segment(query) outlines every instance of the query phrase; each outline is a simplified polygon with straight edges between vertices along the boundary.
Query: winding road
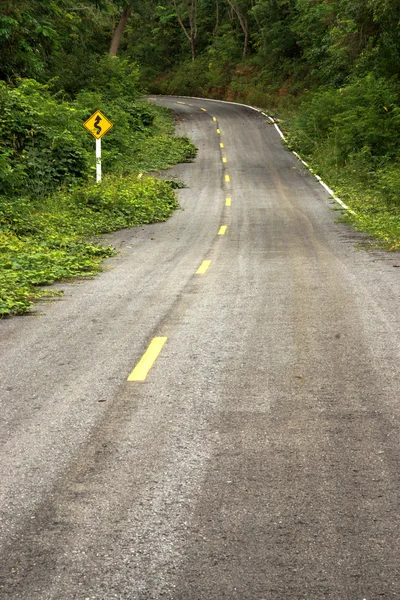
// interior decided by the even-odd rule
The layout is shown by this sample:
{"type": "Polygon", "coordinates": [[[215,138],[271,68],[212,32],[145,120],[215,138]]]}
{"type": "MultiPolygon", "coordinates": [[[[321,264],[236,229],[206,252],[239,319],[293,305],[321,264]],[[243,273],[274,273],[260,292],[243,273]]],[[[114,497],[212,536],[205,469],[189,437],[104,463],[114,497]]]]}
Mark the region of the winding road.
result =
{"type": "Polygon", "coordinates": [[[180,208],[168,222],[117,232],[106,239],[121,251],[96,279],[66,284],[63,299],[37,305],[31,316],[0,321],[0,592],[1,600],[369,600],[400,598],[400,383],[399,256],[360,247],[365,238],[338,221],[338,205],[283,144],[274,126],[260,113],[238,105],[176,97],[158,97],[148,101],[173,108],[179,119],[178,132],[189,135],[199,150],[195,162],[176,166],[166,176],[182,179],[187,187],[179,191],[180,208]]]}

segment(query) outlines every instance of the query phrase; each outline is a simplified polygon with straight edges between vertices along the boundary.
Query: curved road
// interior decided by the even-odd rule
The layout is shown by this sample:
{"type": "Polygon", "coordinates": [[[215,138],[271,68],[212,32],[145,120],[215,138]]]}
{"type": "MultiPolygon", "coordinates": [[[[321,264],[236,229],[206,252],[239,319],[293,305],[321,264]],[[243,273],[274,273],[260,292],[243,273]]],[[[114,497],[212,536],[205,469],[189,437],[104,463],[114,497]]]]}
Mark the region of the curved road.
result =
{"type": "Polygon", "coordinates": [[[53,303],[38,305],[32,316],[0,321],[1,364],[0,375],[0,597],[4,600],[159,600],[369,600],[400,598],[399,535],[400,330],[399,321],[400,273],[398,256],[358,249],[363,237],[337,222],[336,204],[282,143],[276,131],[260,113],[235,105],[173,97],[150,100],[173,108],[179,116],[179,132],[188,134],[199,149],[196,162],[175,167],[171,173],[187,182],[180,194],[181,209],[166,223],[118,232],[108,239],[122,251],[96,279],[63,286],[66,295],[53,303]]]}

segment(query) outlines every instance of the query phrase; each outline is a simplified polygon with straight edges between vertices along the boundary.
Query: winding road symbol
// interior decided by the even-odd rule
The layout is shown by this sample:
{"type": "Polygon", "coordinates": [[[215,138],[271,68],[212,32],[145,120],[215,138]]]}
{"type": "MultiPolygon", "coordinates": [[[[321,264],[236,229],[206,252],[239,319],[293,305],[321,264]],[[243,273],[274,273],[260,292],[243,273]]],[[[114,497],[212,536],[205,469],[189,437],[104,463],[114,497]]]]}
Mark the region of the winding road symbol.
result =
{"type": "Polygon", "coordinates": [[[100,116],[101,115],[97,115],[95,120],[94,123],[94,127],[96,130],[97,135],[100,136],[102,129],[99,125],[102,119],[100,116]]]}

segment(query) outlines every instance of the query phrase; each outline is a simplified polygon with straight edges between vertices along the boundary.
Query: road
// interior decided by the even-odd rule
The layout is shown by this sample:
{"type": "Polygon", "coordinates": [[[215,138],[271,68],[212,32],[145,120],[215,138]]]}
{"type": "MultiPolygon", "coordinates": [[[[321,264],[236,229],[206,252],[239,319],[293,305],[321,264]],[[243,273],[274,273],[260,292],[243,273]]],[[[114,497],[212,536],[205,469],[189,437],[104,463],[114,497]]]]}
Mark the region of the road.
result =
{"type": "Polygon", "coordinates": [[[119,232],[107,238],[119,248],[120,255],[107,261],[104,272],[95,279],[64,285],[63,299],[37,305],[31,316],[0,321],[1,364],[0,459],[0,599],[5,600],[224,600],[370,600],[400,598],[399,521],[400,343],[400,256],[359,248],[364,237],[338,221],[337,204],[282,144],[276,129],[260,114],[243,107],[209,101],[167,97],[149,101],[172,107],[179,116],[179,132],[189,134],[199,150],[195,163],[175,166],[170,175],[184,180],[187,187],[179,191],[180,207],[168,222],[119,232]]]}

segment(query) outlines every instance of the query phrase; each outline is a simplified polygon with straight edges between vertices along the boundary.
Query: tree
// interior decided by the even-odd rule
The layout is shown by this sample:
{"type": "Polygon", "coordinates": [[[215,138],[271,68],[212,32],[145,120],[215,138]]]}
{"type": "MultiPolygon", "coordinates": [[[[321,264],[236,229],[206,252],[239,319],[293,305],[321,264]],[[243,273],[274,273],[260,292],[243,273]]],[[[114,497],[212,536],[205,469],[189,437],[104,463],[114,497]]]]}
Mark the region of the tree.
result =
{"type": "Polygon", "coordinates": [[[179,23],[184,33],[190,44],[192,60],[195,60],[196,56],[196,41],[198,28],[197,27],[197,22],[198,0],[185,0],[181,1],[173,0],[173,2],[179,23]],[[188,20],[189,26],[185,25],[185,20],[188,20]]]}
{"type": "Polygon", "coordinates": [[[243,51],[242,55],[244,59],[247,54],[248,49],[249,35],[248,10],[249,8],[247,2],[242,0],[227,0],[228,4],[236,15],[244,36],[243,51]]]}
{"type": "Polygon", "coordinates": [[[123,11],[117,26],[114,30],[113,33],[110,46],[109,53],[112,56],[116,56],[118,51],[122,36],[129,18],[131,14],[133,7],[133,2],[123,2],[123,11]]]}

